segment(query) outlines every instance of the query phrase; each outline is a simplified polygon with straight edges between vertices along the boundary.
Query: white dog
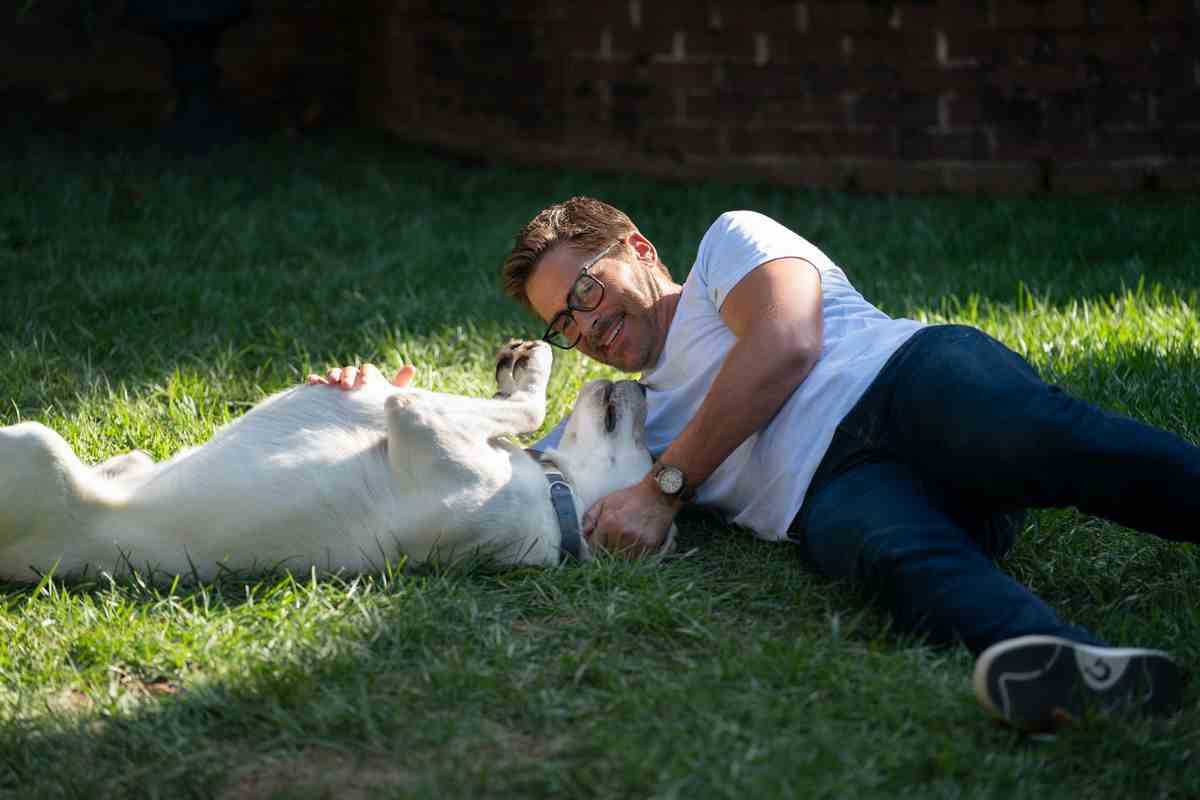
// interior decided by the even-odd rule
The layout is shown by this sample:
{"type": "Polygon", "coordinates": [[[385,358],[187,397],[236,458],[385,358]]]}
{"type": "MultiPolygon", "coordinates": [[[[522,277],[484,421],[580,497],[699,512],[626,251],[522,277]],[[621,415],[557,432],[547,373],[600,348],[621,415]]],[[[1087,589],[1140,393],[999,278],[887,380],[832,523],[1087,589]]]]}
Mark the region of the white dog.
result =
{"type": "Polygon", "coordinates": [[[37,422],[0,428],[0,580],[30,581],[47,572],[64,575],[136,569],[208,580],[224,570],[372,570],[401,555],[415,561],[456,559],[479,552],[502,563],[556,564],[568,553],[582,559],[591,555],[578,533],[582,514],[602,496],[637,482],[653,464],[644,443],[645,399],[642,387],[634,381],[593,381],[582,388],[559,449],[546,452],[540,462],[506,437],[536,430],[544,420],[546,387],[552,360],[549,346],[541,342],[512,342],[497,355],[498,392],[491,400],[396,387],[378,380],[350,393],[319,386],[298,386],[267,398],[204,444],[156,465],[140,451],[119,456],[95,467],[85,466],[60,436],[37,422]]]}

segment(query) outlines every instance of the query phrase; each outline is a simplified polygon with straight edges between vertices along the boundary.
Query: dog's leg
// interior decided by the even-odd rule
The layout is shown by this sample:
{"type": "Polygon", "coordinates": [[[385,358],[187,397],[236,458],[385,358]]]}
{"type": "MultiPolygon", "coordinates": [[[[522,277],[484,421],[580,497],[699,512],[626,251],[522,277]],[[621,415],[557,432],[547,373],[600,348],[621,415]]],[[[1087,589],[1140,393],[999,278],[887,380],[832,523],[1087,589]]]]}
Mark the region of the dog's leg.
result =
{"type": "Polygon", "coordinates": [[[149,454],[140,450],[135,450],[108,459],[92,468],[94,473],[99,477],[109,479],[125,479],[153,467],[155,463],[149,454]]]}
{"type": "Polygon", "coordinates": [[[479,457],[481,441],[535,431],[544,421],[546,401],[545,394],[552,362],[550,346],[543,342],[511,341],[497,353],[496,377],[498,390],[493,399],[477,398],[412,391],[402,391],[389,397],[385,404],[389,433],[389,455],[393,468],[411,478],[416,478],[426,471],[479,457]],[[460,453],[462,458],[445,458],[446,453],[460,453]]]}
{"type": "Polygon", "coordinates": [[[91,506],[115,501],[105,481],[99,479],[80,461],[66,441],[52,430],[38,423],[28,422],[0,429],[0,544],[41,533],[83,524],[91,506]]]}
{"type": "Polygon", "coordinates": [[[402,389],[388,396],[384,405],[388,435],[386,443],[387,458],[394,477],[404,488],[405,512],[413,529],[406,536],[405,551],[418,560],[433,558],[451,560],[468,553],[485,551],[502,562],[556,563],[559,532],[548,501],[544,507],[531,506],[546,490],[540,467],[505,437],[538,429],[545,416],[545,393],[553,355],[546,343],[509,342],[497,355],[496,378],[499,390],[492,399],[402,389]]]}
{"type": "Polygon", "coordinates": [[[535,431],[544,421],[546,406],[546,391],[552,364],[552,353],[549,345],[540,341],[524,341],[512,340],[497,352],[495,375],[498,389],[486,413],[492,417],[495,432],[491,436],[520,434],[535,431]]]}

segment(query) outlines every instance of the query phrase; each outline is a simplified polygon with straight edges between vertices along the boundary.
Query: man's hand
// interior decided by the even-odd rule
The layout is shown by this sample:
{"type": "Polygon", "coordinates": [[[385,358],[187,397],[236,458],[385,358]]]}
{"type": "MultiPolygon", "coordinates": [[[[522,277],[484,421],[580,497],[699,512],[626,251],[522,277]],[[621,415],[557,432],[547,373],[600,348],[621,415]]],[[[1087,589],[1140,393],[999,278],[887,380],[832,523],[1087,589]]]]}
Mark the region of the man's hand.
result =
{"type": "Polygon", "coordinates": [[[627,558],[636,558],[660,551],[682,502],[663,495],[652,478],[648,477],[635,485],[608,495],[591,507],[583,517],[583,534],[591,546],[627,558]]]}
{"type": "MultiPolygon", "coordinates": [[[[374,382],[383,380],[383,375],[373,364],[367,363],[360,367],[352,366],[330,369],[323,378],[315,373],[308,375],[307,380],[307,385],[326,385],[335,386],[343,390],[352,390],[361,388],[368,382],[374,382]]],[[[399,370],[391,380],[391,384],[400,388],[406,387],[411,381],[416,371],[414,366],[406,365],[399,370]]]]}

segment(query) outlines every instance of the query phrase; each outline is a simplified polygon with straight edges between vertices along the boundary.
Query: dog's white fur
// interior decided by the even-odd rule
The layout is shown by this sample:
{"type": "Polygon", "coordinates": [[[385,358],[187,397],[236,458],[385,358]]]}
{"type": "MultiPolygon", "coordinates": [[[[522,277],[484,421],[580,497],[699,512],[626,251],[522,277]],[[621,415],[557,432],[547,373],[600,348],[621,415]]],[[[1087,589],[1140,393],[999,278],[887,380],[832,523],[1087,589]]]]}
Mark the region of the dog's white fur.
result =
{"type": "MultiPolygon", "coordinates": [[[[0,580],[30,581],[53,569],[57,575],[122,571],[129,568],[207,580],[224,570],[371,571],[402,555],[413,561],[454,559],[479,553],[504,563],[554,564],[560,560],[560,531],[541,464],[505,436],[533,431],[543,423],[551,348],[542,342],[512,342],[497,355],[498,394],[489,400],[397,387],[378,381],[351,392],[322,386],[301,386],[273,395],[215,434],[210,441],[159,464],[137,451],[92,467],[83,464],[62,437],[41,424],[28,422],[0,429],[0,580]]],[[[633,381],[593,381],[582,388],[559,449],[547,453],[572,484],[580,516],[597,500],[642,478],[653,463],[644,443],[645,398],[633,381]]]]}

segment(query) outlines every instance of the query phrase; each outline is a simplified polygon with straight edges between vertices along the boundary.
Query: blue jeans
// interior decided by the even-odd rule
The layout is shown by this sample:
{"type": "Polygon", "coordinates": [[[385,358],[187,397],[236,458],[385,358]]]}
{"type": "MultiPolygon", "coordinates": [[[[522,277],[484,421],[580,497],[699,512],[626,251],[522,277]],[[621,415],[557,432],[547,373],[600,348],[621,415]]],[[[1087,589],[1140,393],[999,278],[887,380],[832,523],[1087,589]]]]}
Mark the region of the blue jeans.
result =
{"type": "Polygon", "coordinates": [[[1027,361],[978,329],[946,325],[920,330],[893,355],[872,385],[839,426],[791,529],[806,561],[821,574],[858,583],[889,613],[900,630],[943,644],[961,640],[975,655],[996,641],[1028,634],[1052,634],[1082,642],[1103,644],[1084,629],[1063,623],[1049,606],[993,563],[1010,548],[1024,509],[1067,506],[1169,539],[1195,542],[1200,521],[1200,450],[1175,435],[1100,409],[1043,382],[1027,361]]]}

